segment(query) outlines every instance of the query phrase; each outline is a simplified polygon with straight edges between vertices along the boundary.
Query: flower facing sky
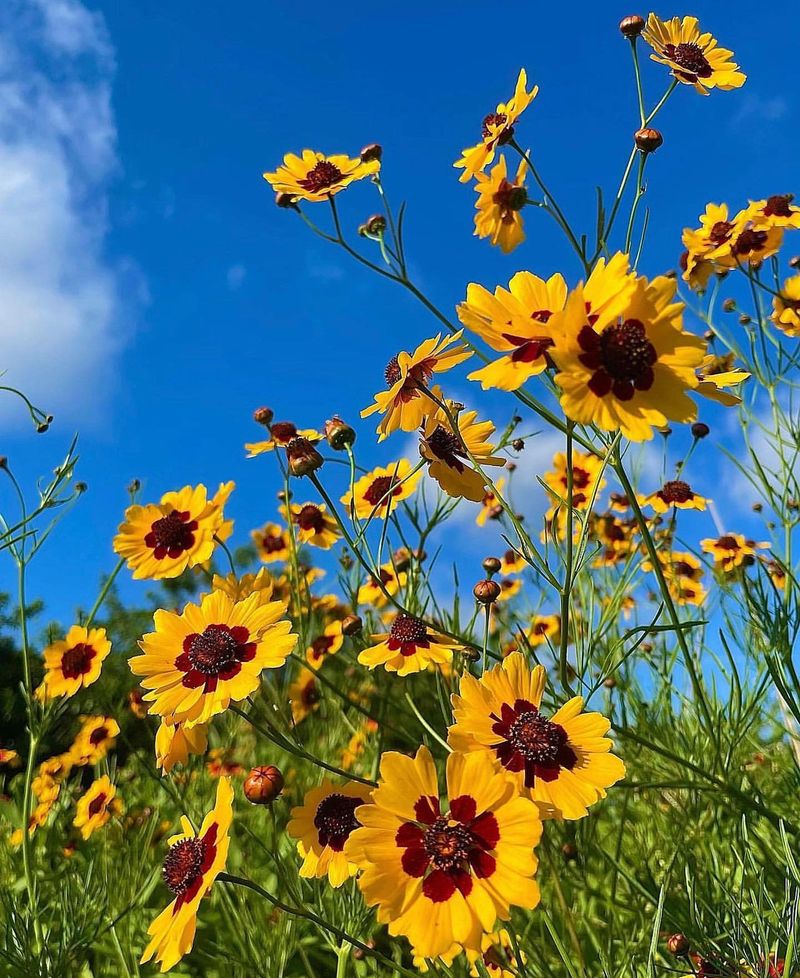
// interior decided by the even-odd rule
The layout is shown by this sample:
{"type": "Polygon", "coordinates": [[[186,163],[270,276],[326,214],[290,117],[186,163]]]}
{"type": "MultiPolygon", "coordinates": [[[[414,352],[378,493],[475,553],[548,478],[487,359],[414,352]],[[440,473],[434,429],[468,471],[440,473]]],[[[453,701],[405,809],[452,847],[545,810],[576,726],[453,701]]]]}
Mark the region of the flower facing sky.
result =
{"type": "Polygon", "coordinates": [[[502,466],[505,460],[501,457],[493,455],[494,445],[487,440],[496,429],[491,421],[477,421],[477,411],[460,411],[454,417],[454,402],[448,400],[444,405],[426,418],[421,432],[420,453],[427,461],[429,475],[436,480],[443,491],[453,497],[461,497],[480,503],[484,497],[488,479],[478,471],[475,466],[502,466]]]}
{"type": "Polygon", "coordinates": [[[452,660],[453,652],[462,648],[457,642],[434,631],[420,618],[401,612],[394,619],[388,634],[372,636],[375,644],[370,645],[359,654],[358,661],[372,670],[381,664],[387,671],[403,676],[422,671],[433,665],[448,665],[452,660]]]}
{"type": "Polygon", "coordinates": [[[341,154],[329,156],[306,148],[299,157],[291,152],[285,155],[282,165],[274,172],[263,173],[264,178],[276,192],[289,194],[295,201],[300,200],[315,202],[328,200],[354,182],[376,173],[380,168],[380,161],[376,159],[367,162],[341,154]]]}
{"type": "Polygon", "coordinates": [[[401,459],[386,466],[377,467],[357,480],[353,486],[353,492],[348,491],[341,497],[341,501],[350,513],[351,502],[357,519],[385,518],[388,513],[393,512],[401,501],[413,495],[422,476],[422,470],[412,473],[411,463],[406,459],[401,459]]]}
{"type": "Polygon", "coordinates": [[[725,91],[741,87],[747,79],[733,60],[733,52],[718,46],[717,40],[709,33],[701,31],[696,17],[674,17],[666,22],[651,12],[642,36],[653,49],[652,59],[669,67],[674,78],[681,83],[691,85],[701,94],[707,95],[713,87],[725,91]]]}
{"type": "Polygon", "coordinates": [[[122,807],[117,795],[116,788],[107,776],[103,776],[93,782],[77,803],[73,825],[80,830],[83,839],[88,840],[95,831],[105,825],[112,816],[121,812],[122,807]]]}
{"type": "Polygon", "coordinates": [[[100,676],[103,661],[110,652],[111,644],[107,638],[105,628],[94,628],[88,629],[83,626],[73,625],[67,633],[65,639],[56,641],[46,648],[43,654],[45,671],[43,681],[36,694],[43,698],[52,698],[58,696],[72,697],[81,689],[94,683],[100,676]]]}
{"type": "Polygon", "coordinates": [[[505,156],[501,158],[488,175],[481,172],[476,175],[475,191],[479,195],[475,205],[477,212],[474,219],[476,237],[489,238],[492,245],[499,246],[503,253],[508,254],[525,240],[521,212],[527,201],[525,182],[527,163],[522,159],[513,182],[508,179],[505,156]]]}

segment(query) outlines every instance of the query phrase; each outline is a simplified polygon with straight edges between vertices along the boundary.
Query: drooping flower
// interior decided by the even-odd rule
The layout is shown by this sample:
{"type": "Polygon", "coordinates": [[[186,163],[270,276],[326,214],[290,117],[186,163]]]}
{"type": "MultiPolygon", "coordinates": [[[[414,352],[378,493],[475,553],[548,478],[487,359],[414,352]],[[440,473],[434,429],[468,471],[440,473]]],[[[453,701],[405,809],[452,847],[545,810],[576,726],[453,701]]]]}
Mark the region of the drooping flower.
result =
{"type": "Polygon", "coordinates": [[[493,455],[494,445],[487,440],[496,429],[491,421],[478,422],[476,411],[455,411],[455,403],[447,400],[436,412],[425,419],[421,432],[420,455],[428,461],[428,474],[437,481],[443,491],[452,497],[469,499],[478,503],[483,499],[488,481],[474,466],[503,466],[504,458],[493,455]]]}
{"type": "Polygon", "coordinates": [[[476,174],[475,188],[478,198],[475,205],[477,212],[475,216],[475,235],[480,238],[489,238],[492,245],[499,246],[503,253],[508,254],[525,240],[521,211],[527,202],[525,183],[527,164],[522,159],[513,182],[507,179],[506,159],[502,156],[489,175],[480,172],[476,174]]]}
{"type": "Polygon", "coordinates": [[[469,147],[464,150],[460,159],[455,162],[454,166],[464,171],[459,178],[460,182],[467,182],[479,173],[494,160],[497,148],[509,142],[514,137],[514,128],[518,119],[538,93],[538,86],[534,86],[530,91],[526,91],[527,75],[524,67],[519,73],[514,94],[508,102],[498,104],[495,111],[485,116],[482,125],[482,139],[477,145],[469,147]]]}
{"type": "Polygon", "coordinates": [[[72,697],[82,688],[89,686],[99,678],[103,662],[110,652],[111,646],[104,628],[94,628],[88,629],[83,626],[73,625],[67,633],[65,639],[56,641],[46,648],[43,654],[45,670],[43,681],[37,691],[37,698],[48,699],[59,696],[72,697]]]}
{"type": "MultiPolygon", "coordinates": [[[[462,335],[460,331],[443,339],[440,334],[421,343],[411,354],[402,351],[390,360],[385,369],[387,390],[377,393],[373,404],[361,411],[361,417],[367,417],[377,412],[384,415],[376,430],[381,441],[397,429],[409,432],[416,430],[422,423],[425,417],[436,409],[436,401],[425,393],[434,374],[446,371],[467,359],[472,355],[465,345],[457,342],[462,335]]],[[[437,386],[431,391],[435,398],[441,401],[441,392],[437,386]]]]}
{"type": "Polygon", "coordinates": [[[710,33],[701,32],[697,18],[688,16],[683,18],[674,17],[667,21],[663,21],[653,13],[650,13],[642,38],[654,49],[650,59],[666,65],[679,82],[692,85],[700,94],[707,95],[711,89],[717,88],[724,91],[740,88],[747,78],[732,59],[734,53],[718,46],[718,42],[710,33]]]}
{"type": "Polygon", "coordinates": [[[235,484],[230,482],[222,485],[212,499],[208,499],[205,485],[187,486],[179,491],[164,493],[159,504],[135,505],[128,508],[113,544],[115,553],[126,559],[135,579],[160,579],[177,577],[186,570],[209,560],[215,547],[215,536],[219,537],[225,521],[223,507],[235,484]]]}
{"type": "Polygon", "coordinates": [[[291,543],[288,532],[285,528],[277,524],[269,522],[260,528],[252,531],[250,535],[259,558],[264,563],[283,562],[289,558],[291,543]]]}
{"type": "Polygon", "coordinates": [[[288,514],[295,527],[299,541],[328,551],[337,542],[341,535],[335,520],[327,511],[325,505],[310,503],[299,504],[289,503],[288,514]]]}
{"type": "Polygon", "coordinates": [[[210,890],[217,876],[224,870],[229,846],[229,830],[232,819],[233,790],[229,779],[221,778],[218,784],[214,809],[207,814],[197,834],[186,816],[181,819],[182,832],[168,839],[169,849],[164,859],[162,874],[164,882],[174,895],[174,899],[150,925],[148,932],[151,939],[139,963],[145,963],[154,957],[164,973],[169,970],[192,948],[196,927],[196,918],[200,903],[210,890]]]}
{"type": "Polygon", "coordinates": [[[445,665],[451,663],[453,652],[463,649],[457,642],[433,630],[420,618],[401,612],[394,618],[389,633],[373,636],[374,643],[360,652],[358,662],[372,669],[382,665],[388,671],[403,676],[422,671],[433,665],[445,665]]]}
{"type": "Polygon", "coordinates": [[[732,406],[741,403],[741,398],[736,394],[730,392],[729,388],[737,387],[750,377],[750,373],[735,367],[735,358],[733,352],[722,356],[706,355],[697,371],[698,383],[696,393],[727,406],[732,406]]]}
{"type": "Polygon", "coordinates": [[[453,696],[454,724],[449,730],[448,741],[456,751],[479,752],[500,763],[513,778],[518,791],[537,802],[544,817],[579,819],[586,815],[590,806],[604,797],[608,788],[625,776],[625,768],[621,760],[610,752],[613,744],[605,735],[611,723],[598,713],[583,713],[583,697],[574,697],[548,718],[540,710],[546,678],[544,668],[538,664],[532,671],[521,653],[515,651],[478,679],[466,673],[462,676],[459,694],[453,696]]]}
{"type": "Polygon", "coordinates": [[[336,784],[326,778],[322,784],[307,793],[301,806],[292,809],[286,832],[297,841],[297,850],[303,862],[298,874],[303,878],[328,878],[331,887],[339,887],[357,872],[357,866],[346,857],[344,850],[351,833],[361,826],[358,809],[369,800],[370,790],[368,786],[355,782],[336,784]]]}
{"type": "Polygon", "coordinates": [[[331,656],[335,654],[341,649],[343,642],[342,622],[337,620],[326,625],[323,631],[310,642],[306,650],[306,660],[312,668],[317,669],[331,656]]]}
{"type": "Polygon", "coordinates": [[[374,518],[384,519],[389,513],[394,511],[401,501],[413,495],[422,476],[422,470],[412,473],[411,463],[406,459],[401,459],[386,466],[377,467],[357,480],[353,486],[353,492],[348,491],[340,499],[350,513],[351,503],[357,517],[363,520],[374,518]]]}
{"type": "Polygon", "coordinates": [[[281,421],[270,424],[270,438],[258,442],[245,444],[249,459],[264,453],[280,448],[286,448],[294,438],[301,437],[312,443],[322,440],[323,436],[320,432],[314,429],[298,429],[293,422],[281,421]]]}
{"type": "Polygon", "coordinates": [[[351,158],[343,154],[329,156],[309,149],[303,149],[301,156],[291,153],[286,154],[282,164],[273,172],[264,172],[263,177],[277,193],[287,193],[295,200],[305,200],[311,202],[325,201],[346,188],[353,182],[372,175],[380,170],[380,160],[375,159],[365,162],[359,157],[351,158]]]}
{"type": "Polygon", "coordinates": [[[68,753],[76,766],[95,764],[102,760],[114,746],[116,738],[120,731],[119,725],[114,718],[104,715],[81,717],[82,725],[68,753]]]}
{"type": "Polygon", "coordinates": [[[144,677],[140,684],[148,691],[143,698],[151,704],[150,712],[169,718],[169,722],[183,722],[189,727],[206,722],[213,716],[224,711],[231,701],[240,701],[257,690],[262,669],[280,667],[296,644],[297,636],[291,632],[291,623],[283,617],[287,605],[279,601],[263,603],[256,592],[242,602],[235,602],[223,591],[204,596],[199,605],[188,603],[181,614],[159,609],[154,616],[155,631],[145,635],[139,643],[143,654],[129,659],[133,674],[144,677]]]}
{"type": "Polygon", "coordinates": [[[418,957],[432,958],[449,952],[455,943],[480,952],[483,933],[493,930],[496,920],[508,920],[512,904],[530,910],[540,901],[536,879],[537,861],[533,851],[541,836],[541,825],[536,806],[521,796],[488,755],[451,753],[447,760],[447,800],[441,803],[437,773],[429,749],[421,747],[414,758],[390,751],[382,756],[379,785],[369,802],[357,812],[363,827],[352,833],[345,852],[363,870],[357,881],[368,906],[377,906],[378,921],[387,924],[390,936],[406,935],[418,957]]]}
{"type": "Polygon", "coordinates": [[[675,508],[680,509],[691,509],[705,511],[708,500],[694,492],[688,483],[680,479],[667,480],[660,489],[642,498],[642,504],[649,506],[657,513],[664,514],[675,508]]]}
{"type": "Polygon", "coordinates": [[[738,533],[728,533],[721,535],[718,539],[709,538],[701,540],[700,545],[703,551],[713,556],[715,568],[727,574],[734,572],[740,567],[752,565],[755,561],[758,549],[764,549],[769,547],[769,542],[758,543],[738,533]]]}
{"type": "Polygon", "coordinates": [[[800,273],[785,279],[780,294],[773,297],[773,310],[772,321],[776,327],[789,337],[795,338],[800,336],[800,273]]]}
{"type": "Polygon", "coordinates": [[[505,478],[501,477],[495,480],[493,487],[489,487],[485,489],[484,494],[481,500],[481,507],[476,517],[476,524],[480,526],[486,525],[487,521],[499,519],[502,514],[502,506],[496,493],[502,493],[505,483],[505,478]]]}
{"type": "Polygon", "coordinates": [[[168,774],[176,764],[185,766],[190,755],[201,755],[206,752],[208,744],[208,724],[198,724],[188,727],[182,723],[162,719],[155,736],[155,749],[156,765],[164,774],[168,774]]]}
{"type": "Polygon", "coordinates": [[[88,840],[95,831],[105,825],[113,815],[119,814],[122,810],[122,806],[117,794],[116,788],[107,776],[103,776],[94,782],[78,800],[73,825],[80,830],[83,839],[88,840]]]}

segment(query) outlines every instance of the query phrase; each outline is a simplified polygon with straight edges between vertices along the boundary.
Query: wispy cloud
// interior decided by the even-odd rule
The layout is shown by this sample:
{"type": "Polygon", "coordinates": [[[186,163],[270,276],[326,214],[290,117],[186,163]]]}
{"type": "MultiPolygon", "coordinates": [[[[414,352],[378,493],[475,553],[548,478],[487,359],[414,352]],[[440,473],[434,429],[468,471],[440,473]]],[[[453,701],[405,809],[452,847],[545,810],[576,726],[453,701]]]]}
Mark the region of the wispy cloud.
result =
{"type": "Polygon", "coordinates": [[[228,288],[232,291],[238,291],[241,287],[245,279],[247,272],[246,266],[240,264],[236,264],[227,269],[226,277],[228,288]]]}
{"type": "MultiPolygon", "coordinates": [[[[0,305],[0,369],[6,371],[4,382],[18,387],[65,421],[87,421],[97,416],[111,387],[116,359],[127,333],[121,295],[121,279],[136,274],[129,263],[112,264],[105,255],[109,183],[117,172],[116,129],[110,100],[115,56],[102,18],[77,0],[7,0],[0,8],[0,305]]],[[[0,401],[0,423],[7,426],[21,419],[15,405],[0,401]]]]}
{"type": "Polygon", "coordinates": [[[776,123],[782,121],[790,111],[789,101],[782,95],[766,96],[751,91],[744,97],[738,110],[731,119],[731,126],[738,129],[756,123],[776,123]]]}

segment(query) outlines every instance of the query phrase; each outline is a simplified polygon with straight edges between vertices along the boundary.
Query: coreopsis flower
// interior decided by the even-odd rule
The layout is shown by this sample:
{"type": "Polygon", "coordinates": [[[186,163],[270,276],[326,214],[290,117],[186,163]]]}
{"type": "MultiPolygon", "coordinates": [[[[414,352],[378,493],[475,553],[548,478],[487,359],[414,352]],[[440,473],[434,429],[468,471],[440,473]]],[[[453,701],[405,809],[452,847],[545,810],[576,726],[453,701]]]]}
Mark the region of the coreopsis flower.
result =
{"type": "Polygon", "coordinates": [[[325,626],[324,631],[311,641],[306,650],[306,660],[313,669],[319,669],[326,659],[339,651],[343,644],[342,621],[334,621],[325,626]]]}
{"type": "Polygon", "coordinates": [[[510,600],[518,594],[522,587],[522,581],[518,578],[502,578],[498,582],[500,589],[497,599],[498,603],[510,600]]]}
{"type": "Polygon", "coordinates": [[[234,601],[240,601],[257,592],[264,602],[268,602],[272,597],[274,587],[274,583],[266,568],[261,568],[255,573],[249,573],[239,577],[232,573],[225,576],[215,574],[212,579],[212,590],[225,592],[234,601]]]}
{"type": "Polygon", "coordinates": [[[22,766],[22,762],[19,754],[16,750],[9,748],[0,748],[0,766],[9,770],[16,770],[22,766]]]}
{"type": "Polygon", "coordinates": [[[649,506],[657,513],[664,514],[675,508],[680,509],[691,509],[705,511],[708,500],[694,492],[688,483],[679,479],[667,480],[660,489],[642,498],[642,504],[649,506]]]}
{"type": "Polygon", "coordinates": [[[748,211],[755,227],[760,229],[777,227],[784,229],[800,229],[800,207],[793,204],[794,194],[772,195],[764,200],[751,202],[748,211]]]}
{"type": "Polygon", "coordinates": [[[538,94],[538,85],[527,91],[527,75],[524,67],[519,73],[514,94],[508,102],[498,104],[495,111],[485,116],[482,123],[482,140],[476,145],[465,149],[460,159],[455,162],[453,166],[465,170],[459,178],[460,182],[468,182],[470,178],[474,177],[493,161],[498,147],[506,144],[513,138],[515,125],[519,117],[538,94]]]}
{"type": "Polygon", "coordinates": [[[722,534],[718,539],[708,538],[700,541],[701,549],[713,557],[715,569],[727,574],[732,572],[743,566],[748,566],[754,563],[757,553],[757,549],[764,549],[769,547],[768,543],[758,543],[745,537],[741,534],[729,534],[722,534]]]}
{"type": "Polygon", "coordinates": [[[317,505],[313,503],[298,504],[290,503],[287,515],[296,528],[297,536],[300,542],[326,550],[330,549],[338,540],[341,535],[335,519],[329,514],[324,504],[317,505]]]}
{"type": "Polygon", "coordinates": [[[310,669],[303,668],[288,689],[288,699],[294,725],[299,724],[318,708],[321,698],[315,671],[310,669]]]}
{"type": "Polygon", "coordinates": [[[624,555],[629,554],[635,547],[634,537],[639,530],[636,521],[632,519],[623,520],[611,513],[605,514],[591,514],[589,522],[589,535],[591,539],[599,543],[605,548],[612,550],[624,555]]]}
{"type": "Polygon", "coordinates": [[[534,648],[548,643],[552,646],[557,645],[560,640],[561,630],[561,617],[557,614],[546,615],[542,614],[535,614],[532,619],[530,626],[526,633],[526,638],[529,645],[534,648]]]}
{"type": "Polygon", "coordinates": [[[244,767],[233,758],[231,748],[224,748],[220,747],[212,750],[208,753],[208,758],[206,762],[206,769],[210,777],[216,779],[222,777],[237,777],[244,774],[244,767]]]}
{"type": "Polygon", "coordinates": [[[800,273],[785,279],[780,294],[773,297],[773,314],[771,318],[774,325],[786,335],[793,338],[800,336],[800,273]]]}
{"type": "Polygon", "coordinates": [[[525,240],[521,212],[527,201],[525,182],[527,165],[523,159],[520,163],[514,181],[508,181],[505,157],[501,158],[488,175],[481,172],[477,173],[475,187],[477,194],[474,234],[480,238],[489,238],[492,245],[499,246],[503,253],[508,254],[525,240]]]}
{"type": "Polygon", "coordinates": [[[250,535],[259,558],[264,563],[282,562],[287,560],[290,552],[291,542],[288,532],[285,528],[277,524],[268,522],[262,528],[251,531],[250,535]]]}
{"type": "Polygon", "coordinates": [[[760,559],[768,574],[773,584],[778,590],[782,591],[786,588],[787,574],[785,566],[775,559],[767,559],[760,555],[760,559]]]}
{"type": "MultiPolygon", "coordinates": [[[[593,454],[572,451],[572,508],[582,510],[589,506],[593,497],[605,487],[605,481],[602,477],[603,471],[603,460],[593,454]]],[[[569,485],[566,452],[556,452],[553,457],[553,469],[543,474],[543,480],[557,500],[566,502],[569,485]]]]}
{"type": "Polygon", "coordinates": [[[376,608],[384,607],[389,599],[386,595],[395,596],[401,588],[405,588],[407,581],[407,575],[405,571],[396,570],[391,563],[385,563],[378,570],[378,575],[372,575],[359,589],[357,597],[358,603],[370,605],[376,608]]]}
{"type": "Polygon", "coordinates": [[[149,926],[148,933],[151,939],[141,958],[142,964],[154,957],[164,973],[169,970],[192,948],[196,926],[196,918],[200,903],[210,890],[217,876],[224,870],[229,846],[229,830],[232,819],[233,790],[229,779],[221,778],[218,784],[214,809],[205,818],[197,834],[186,816],[181,819],[182,831],[168,839],[169,848],[163,862],[162,879],[174,895],[174,899],[149,926]]]}
{"type": "Polygon", "coordinates": [[[76,814],[72,824],[76,828],[80,829],[81,835],[84,840],[88,840],[95,831],[105,825],[113,815],[119,814],[122,810],[122,806],[117,794],[116,788],[107,776],[103,776],[95,781],[79,799],[76,806],[76,814]]]}
{"type": "Polygon", "coordinates": [[[481,507],[476,517],[476,524],[480,526],[486,525],[487,521],[499,519],[502,514],[502,506],[496,493],[502,493],[505,482],[505,478],[500,476],[495,482],[493,487],[489,487],[485,489],[484,494],[481,500],[481,507]]]}
{"type": "Polygon", "coordinates": [[[599,713],[583,713],[583,697],[573,697],[548,719],[540,710],[546,677],[544,668],[538,664],[532,671],[521,653],[514,652],[478,679],[468,674],[462,676],[459,693],[453,695],[454,725],[449,729],[448,742],[457,751],[479,752],[490,760],[497,760],[512,777],[518,791],[538,803],[544,817],[578,819],[586,815],[590,806],[604,797],[608,788],[625,776],[622,760],[610,753],[613,743],[605,736],[611,723],[599,713]]]}
{"type": "Polygon", "coordinates": [[[357,480],[353,486],[353,492],[349,491],[340,498],[349,513],[353,509],[358,519],[385,518],[391,512],[395,510],[401,501],[413,495],[422,476],[421,470],[412,473],[411,463],[404,458],[385,466],[377,467],[357,480]]]}
{"type": "Polygon", "coordinates": [[[220,486],[218,492],[209,500],[205,485],[185,486],[181,491],[164,493],[159,504],[133,505],[126,510],[125,519],[113,541],[114,552],[125,559],[135,579],[160,579],[177,577],[189,568],[207,562],[212,555],[215,545],[215,537],[219,538],[224,522],[223,506],[234,487],[233,481],[220,486]]]}
{"type": "Polygon", "coordinates": [[[501,559],[501,572],[505,575],[522,573],[528,565],[528,562],[522,554],[515,550],[510,549],[505,551],[501,559]]]}
{"type": "Polygon", "coordinates": [[[292,153],[286,154],[282,163],[275,172],[265,172],[263,177],[277,193],[289,194],[294,201],[301,200],[316,202],[328,200],[354,182],[374,174],[380,170],[380,160],[375,158],[365,163],[360,157],[350,158],[342,153],[330,156],[304,148],[300,157],[292,153]]]}
{"type": "MultiPolygon", "coordinates": [[[[482,963],[486,973],[492,978],[516,978],[519,972],[519,968],[512,945],[511,939],[507,930],[504,929],[483,935],[480,952],[474,951],[467,951],[467,957],[471,964],[470,973],[471,978],[479,978],[483,973],[478,966],[478,960],[482,963]]],[[[520,955],[523,966],[527,959],[522,951],[520,955]]]]}
{"type": "Polygon", "coordinates": [[[626,494],[615,492],[611,492],[609,498],[609,510],[615,512],[625,514],[629,513],[631,506],[631,502],[629,498],[626,494]]]}
{"type": "Polygon", "coordinates": [[[323,436],[320,432],[314,429],[298,429],[294,422],[283,421],[272,424],[269,429],[270,439],[244,444],[248,454],[248,458],[256,457],[261,454],[281,448],[286,448],[295,437],[302,437],[313,443],[322,440],[323,436]]]}
{"type": "Polygon", "coordinates": [[[144,677],[140,684],[148,691],[144,698],[151,704],[150,712],[169,718],[170,722],[183,722],[189,727],[206,722],[213,716],[224,711],[231,701],[241,701],[257,689],[262,669],[281,667],[296,644],[297,636],[291,632],[291,623],[285,618],[286,604],[280,601],[263,602],[257,593],[237,603],[222,591],[204,596],[199,605],[188,603],[181,614],[161,609],[154,614],[155,631],[144,635],[140,643],[143,654],[130,659],[129,665],[135,675],[144,677]]]}
{"type": "MultiPolygon", "coordinates": [[[[693,278],[697,286],[697,275],[696,266],[700,263],[714,268],[716,263],[730,257],[733,238],[737,230],[737,221],[741,221],[741,214],[729,219],[728,205],[709,203],[699,219],[700,227],[696,229],[684,228],[682,235],[682,242],[687,251],[682,278],[693,287],[693,278]]],[[[709,278],[704,277],[699,283],[704,289],[709,278]]]]}
{"type": "Polygon", "coordinates": [[[167,719],[162,719],[155,737],[155,747],[156,765],[164,774],[168,774],[176,764],[185,766],[190,755],[202,755],[206,752],[208,744],[208,725],[201,723],[189,727],[179,722],[171,722],[167,719]]]}
{"type": "MultiPolygon", "coordinates": [[[[701,581],[704,573],[702,565],[696,556],[689,552],[663,552],[658,556],[662,563],[665,578],[670,595],[678,605],[692,605],[699,606],[705,601],[706,593],[701,581]]],[[[644,567],[648,570],[648,565],[646,561],[644,567]]]]}
{"type": "Polygon", "coordinates": [[[480,952],[483,934],[494,927],[496,920],[508,920],[512,904],[530,910],[538,904],[540,895],[535,876],[538,863],[533,851],[541,836],[542,827],[536,806],[518,793],[487,753],[449,754],[446,767],[447,798],[442,804],[436,770],[430,751],[422,746],[413,759],[393,751],[382,755],[378,788],[373,791],[371,802],[361,807],[357,815],[363,827],[353,832],[344,852],[363,870],[357,880],[367,905],[377,907],[378,922],[387,923],[390,936],[406,935],[418,957],[432,958],[449,952],[454,944],[480,952]]]}
{"type": "Polygon", "coordinates": [[[687,248],[680,255],[679,261],[682,277],[693,291],[703,293],[707,288],[710,280],[716,269],[715,263],[696,255],[691,255],[687,248]]]}
{"type": "Polygon", "coordinates": [[[747,78],[733,60],[733,52],[718,46],[718,42],[710,33],[701,32],[697,18],[689,16],[682,18],[674,17],[667,21],[663,21],[653,13],[650,13],[642,37],[654,49],[651,59],[669,67],[672,75],[681,83],[692,85],[700,94],[707,95],[713,87],[724,91],[740,88],[747,78]]]}
{"type": "Polygon", "coordinates": [[[369,740],[376,734],[379,728],[377,722],[368,718],[357,731],[351,736],[346,747],[342,753],[341,762],[341,766],[343,770],[350,770],[354,765],[357,759],[362,756],[369,740]]]}
{"type": "Polygon", "coordinates": [[[107,715],[81,717],[82,726],[68,753],[76,766],[95,764],[102,760],[115,745],[115,740],[120,731],[120,727],[116,720],[107,715]]]}
{"type": "Polygon", "coordinates": [[[701,363],[707,345],[702,339],[683,331],[682,322],[683,303],[673,301],[677,282],[664,276],[650,281],[641,276],[628,305],[620,315],[587,317],[584,290],[579,285],[569,297],[564,312],[560,314],[555,344],[550,350],[557,367],[556,383],[561,389],[561,406],[568,418],[580,423],[593,424],[606,431],[619,430],[633,442],[652,439],[653,427],[665,427],[668,421],[688,422],[695,419],[697,410],[687,391],[697,386],[695,370],[701,363]]]}
{"type": "Polygon", "coordinates": [[[64,639],[53,642],[43,652],[45,672],[42,683],[37,690],[37,698],[48,699],[59,696],[70,697],[75,695],[79,690],[92,684],[99,678],[103,662],[110,652],[111,646],[104,628],[94,628],[88,629],[83,626],[73,625],[64,639]]]}
{"type": "MultiPolygon", "coordinates": [[[[436,409],[436,401],[427,394],[427,389],[434,374],[446,371],[467,359],[472,355],[465,345],[458,342],[462,335],[461,331],[441,339],[441,333],[423,342],[410,354],[404,351],[391,358],[385,369],[387,389],[376,394],[374,403],[360,412],[363,418],[378,412],[384,416],[376,429],[381,441],[394,431],[399,429],[408,432],[416,430],[422,423],[425,417],[436,409]]],[[[432,394],[441,401],[441,392],[438,387],[433,387],[432,394]]]]}
{"type": "Polygon", "coordinates": [[[379,666],[402,677],[425,670],[432,665],[445,665],[450,663],[454,651],[459,651],[463,648],[457,642],[433,630],[420,618],[401,612],[393,620],[389,633],[373,636],[373,644],[361,651],[358,657],[358,662],[372,670],[379,666]]]}
{"type": "Polygon", "coordinates": [[[552,315],[563,308],[567,295],[567,287],[563,276],[557,273],[545,281],[527,270],[512,276],[507,289],[497,286],[493,294],[482,286],[472,283],[468,285],[466,299],[456,310],[462,324],[481,337],[492,349],[505,354],[497,360],[469,374],[468,379],[479,381],[484,389],[496,388],[510,391],[517,390],[531,377],[541,373],[548,364],[548,351],[554,342],[548,325],[552,315]]]}
{"type": "Polygon", "coordinates": [[[442,407],[425,419],[421,431],[420,454],[428,463],[428,473],[447,495],[479,502],[483,499],[488,481],[472,466],[503,466],[504,458],[493,455],[494,445],[487,440],[496,429],[491,421],[478,422],[476,411],[461,411],[456,414],[454,401],[446,401],[447,410],[442,407]]]}
{"type": "Polygon", "coordinates": [[[774,255],[779,251],[783,242],[784,228],[776,225],[759,226],[752,219],[752,211],[748,208],[742,214],[733,235],[730,248],[730,255],[719,260],[723,267],[735,267],[748,263],[758,267],[765,259],[774,255]]]}
{"type": "Polygon", "coordinates": [[[74,765],[73,756],[69,753],[64,753],[47,759],[40,764],[36,775],[32,781],[32,792],[37,801],[44,804],[54,803],[60,793],[62,784],[69,776],[74,765]]]}
{"type": "Polygon", "coordinates": [[[358,809],[369,800],[370,788],[354,781],[339,785],[325,778],[322,784],[306,793],[302,805],[292,809],[286,832],[297,841],[297,851],[303,861],[298,874],[303,878],[327,878],[331,886],[340,887],[357,872],[357,866],[345,856],[345,846],[352,832],[361,826],[358,809]]]}
{"type": "Polygon", "coordinates": [[[741,403],[741,398],[737,395],[730,392],[729,388],[736,387],[750,377],[750,373],[735,367],[735,359],[734,354],[730,353],[722,356],[706,355],[697,371],[698,383],[696,393],[727,406],[732,406],[741,403]]]}

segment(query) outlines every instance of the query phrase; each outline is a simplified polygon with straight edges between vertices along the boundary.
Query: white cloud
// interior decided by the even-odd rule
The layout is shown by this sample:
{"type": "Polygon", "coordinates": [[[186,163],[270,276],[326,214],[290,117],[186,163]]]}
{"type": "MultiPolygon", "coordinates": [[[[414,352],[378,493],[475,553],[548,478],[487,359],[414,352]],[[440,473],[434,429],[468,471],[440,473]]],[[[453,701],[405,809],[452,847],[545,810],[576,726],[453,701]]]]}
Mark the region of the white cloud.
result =
{"type": "Polygon", "coordinates": [[[232,265],[227,271],[226,276],[228,287],[231,291],[237,291],[241,288],[247,273],[246,267],[240,264],[232,265]]]}
{"type": "MultiPolygon", "coordinates": [[[[111,98],[114,55],[101,17],[76,0],[5,0],[0,17],[0,227],[0,370],[5,370],[4,383],[17,387],[62,421],[87,421],[97,416],[113,380],[115,361],[126,334],[120,297],[122,276],[137,278],[129,263],[114,267],[105,256],[109,183],[117,171],[116,134],[111,98]]],[[[0,425],[16,424],[22,419],[16,403],[0,400],[0,425]]]]}
{"type": "Polygon", "coordinates": [[[744,97],[738,110],[731,120],[731,125],[735,128],[739,128],[754,121],[761,123],[775,123],[784,119],[789,112],[789,103],[783,95],[765,96],[750,92],[744,97]]]}

